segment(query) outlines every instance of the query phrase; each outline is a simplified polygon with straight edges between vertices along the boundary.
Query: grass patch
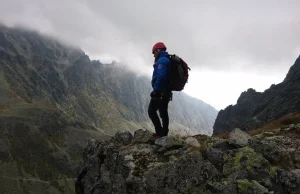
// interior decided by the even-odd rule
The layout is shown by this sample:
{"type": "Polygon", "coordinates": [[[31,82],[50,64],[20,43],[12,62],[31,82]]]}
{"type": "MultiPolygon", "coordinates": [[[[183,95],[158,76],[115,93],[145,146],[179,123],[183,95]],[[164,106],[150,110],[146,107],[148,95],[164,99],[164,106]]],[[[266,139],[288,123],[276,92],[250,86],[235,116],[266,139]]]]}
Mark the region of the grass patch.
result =
{"type": "Polygon", "coordinates": [[[264,132],[271,131],[279,128],[283,128],[284,126],[292,124],[296,124],[300,123],[300,113],[298,112],[296,113],[291,113],[280,118],[276,120],[270,122],[259,128],[253,129],[248,132],[251,136],[252,136],[263,133],[264,132]]]}
{"type": "Polygon", "coordinates": [[[223,130],[225,131],[223,132],[212,136],[214,137],[222,139],[229,139],[229,134],[231,133],[227,130],[223,130]]]}

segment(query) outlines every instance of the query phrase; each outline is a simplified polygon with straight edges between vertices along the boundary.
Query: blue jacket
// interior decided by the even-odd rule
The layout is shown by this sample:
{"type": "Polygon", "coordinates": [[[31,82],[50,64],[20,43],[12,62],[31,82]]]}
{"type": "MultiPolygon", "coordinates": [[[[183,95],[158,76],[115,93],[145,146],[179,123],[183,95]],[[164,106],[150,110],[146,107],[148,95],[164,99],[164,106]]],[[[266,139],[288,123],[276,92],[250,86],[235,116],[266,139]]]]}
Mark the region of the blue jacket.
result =
{"type": "Polygon", "coordinates": [[[161,52],[156,62],[153,66],[154,68],[152,78],[152,82],[151,80],[152,86],[154,91],[165,91],[169,89],[169,79],[171,68],[171,63],[170,61],[168,52],[161,52]]]}

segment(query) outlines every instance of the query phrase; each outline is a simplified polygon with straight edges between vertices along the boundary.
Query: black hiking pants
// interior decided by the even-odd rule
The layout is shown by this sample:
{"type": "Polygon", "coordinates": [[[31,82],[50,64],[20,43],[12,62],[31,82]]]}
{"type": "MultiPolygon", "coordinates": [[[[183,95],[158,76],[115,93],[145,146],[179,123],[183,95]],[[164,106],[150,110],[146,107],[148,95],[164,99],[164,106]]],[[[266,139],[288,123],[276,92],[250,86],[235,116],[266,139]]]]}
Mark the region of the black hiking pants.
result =
{"type": "Polygon", "coordinates": [[[169,121],[168,106],[169,102],[171,99],[172,93],[168,93],[170,94],[165,94],[163,97],[159,98],[151,98],[148,109],[148,114],[155,128],[156,134],[156,136],[167,136],[169,131],[169,121]],[[162,121],[162,125],[157,113],[157,111],[159,111],[159,115],[162,121]]]}

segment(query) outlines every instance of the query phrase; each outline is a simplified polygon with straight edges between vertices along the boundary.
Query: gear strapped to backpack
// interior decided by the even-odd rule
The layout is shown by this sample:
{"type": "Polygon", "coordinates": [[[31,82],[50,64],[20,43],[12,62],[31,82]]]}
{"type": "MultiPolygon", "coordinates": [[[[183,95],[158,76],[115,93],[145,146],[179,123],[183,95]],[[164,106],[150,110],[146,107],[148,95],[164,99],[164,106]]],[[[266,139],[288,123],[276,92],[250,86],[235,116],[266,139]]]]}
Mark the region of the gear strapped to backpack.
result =
{"type": "Polygon", "coordinates": [[[170,54],[172,55],[169,55],[171,63],[170,83],[170,87],[171,91],[179,91],[183,90],[185,85],[187,82],[189,75],[188,71],[191,70],[183,59],[178,56],[174,54],[170,54]]]}

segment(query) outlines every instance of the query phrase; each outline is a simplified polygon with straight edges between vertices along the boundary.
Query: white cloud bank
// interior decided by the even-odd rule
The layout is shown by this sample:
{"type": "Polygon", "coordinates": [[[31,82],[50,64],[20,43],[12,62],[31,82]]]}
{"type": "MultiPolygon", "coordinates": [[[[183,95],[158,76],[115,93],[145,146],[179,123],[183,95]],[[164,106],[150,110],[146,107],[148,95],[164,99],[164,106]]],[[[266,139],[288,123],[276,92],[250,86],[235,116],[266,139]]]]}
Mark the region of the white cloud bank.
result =
{"type": "Polygon", "coordinates": [[[273,0],[254,0],[240,1],[236,0],[220,1],[209,1],[191,0],[187,1],[171,0],[160,1],[156,0],[147,1],[135,0],[122,1],[118,0],[54,0],[50,1],[36,0],[12,0],[8,1],[0,0],[0,21],[9,26],[22,25],[51,35],[80,47],[90,55],[92,59],[100,59],[105,62],[112,60],[118,60],[127,64],[128,68],[151,75],[153,58],[151,54],[152,45],[158,41],[166,42],[169,52],[179,54],[189,63],[192,69],[189,83],[184,91],[220,109],[230,104],[234,104],[241,92],[246,90],[250,87],[262,92],[272,84],[282,81],[288,70],[300,53],[300,14],[299,10],[300,1],[296,0],[279,1],[273,0]]]}

